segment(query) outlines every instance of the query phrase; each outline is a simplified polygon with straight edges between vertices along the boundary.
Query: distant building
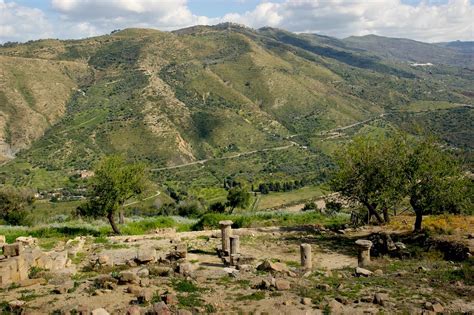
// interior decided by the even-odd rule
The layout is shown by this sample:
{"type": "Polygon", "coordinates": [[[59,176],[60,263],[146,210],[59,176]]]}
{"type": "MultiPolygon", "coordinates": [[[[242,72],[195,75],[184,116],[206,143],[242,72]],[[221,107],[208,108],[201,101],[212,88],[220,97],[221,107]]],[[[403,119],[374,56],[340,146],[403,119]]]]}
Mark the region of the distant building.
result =
{"type": "Polygon", "coordinates": [[[80,172],[80,178],[83,179],[89,178],[94,176],[96,174],[92,171],[88,170],[83,170],[81,171],[80,172]]]}

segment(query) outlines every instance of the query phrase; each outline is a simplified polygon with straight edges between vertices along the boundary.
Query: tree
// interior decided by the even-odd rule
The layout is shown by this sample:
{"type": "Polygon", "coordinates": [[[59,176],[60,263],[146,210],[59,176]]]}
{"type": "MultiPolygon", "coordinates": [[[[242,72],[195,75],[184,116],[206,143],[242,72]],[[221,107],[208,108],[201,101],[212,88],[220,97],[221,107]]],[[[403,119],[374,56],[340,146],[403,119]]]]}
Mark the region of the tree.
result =
{"type": "Polygon", "coordinates": [[[145,168],[144,164],[139,163],[133,164],[126,163],[123,157],[114,155],[105,158],[100,161],[95,170],[95,174],[91,179],[89,185],[89,193],[90,197],[87,203],[80,206],[78,209],[79,214],[96,217],[106,216],[110,223],[115,234],[121,234],[115,222],[115,215],[120,208],[124,205],[125,201],[142,193],[145,188],[146,178],[145,168]]]}
{"type": "Polygon", "coordinates": [[[32,194],[25,190],[16,189],[12,187],[6,187],[1,189],[0,190],[0,219],[11,225],[20,225],[25,223],[25,218],[27,214],[26,209],[25,211],[26,206],[32,204],[34,200],[32,194]]]}
{"type": "Polygon", "coordinates": [[[209,211],[219,213],[224,213],[225,211],[225,205],[221,202],[217,202],[212,204],[209,206],[209,211]]]}
{"type": "Polygon", "coordinates": [[[416,216],[414,228],[415,231],[420,231],[422,227],[422,219],[424,214],[433,214],[445,212],[452,213],[459,213],[472,206],[472,195],[469,194],[469,185],[473,185],[464,174],[458,161],[447,151],[442,149],[438,143],[432,138],[426,138],[426,139],[415,141],[408,155],[408,159],[405,171],[405,177],[407,181],[407,193],[409,198],[410,204],[414,211],[416,216]]]}
{"type": "Polygon", "coordinates": [[[227,205],[232,208],[231,209],[231,214],[236,207],[245,208],[248,206],[250,199],[250,194],[246,191],[243,189],[239,187],[235,187],[231,189],[230,189],[228,193],[227,200],[227,205]]]}
{"type": "Polygon", "coordinates": [[[403,182],[403,178],[402,174],[406,156],[403,152],[406,145],[406,139],[400,135],[396,135],[392,137],[383,136],[373,137],[358,137],[336,154],[336,163],[338,167],[330,183],[332,189],[341,193],[341,195],[351,200],[358,202],[366,207],[368,214],[368,222],[373,215],[379,223],[389,222],[388,208],[402,198],[404,192],[400,188],[403,182]],[[379,211],[384,214],[384,219],[380,216],[379,211]]]}

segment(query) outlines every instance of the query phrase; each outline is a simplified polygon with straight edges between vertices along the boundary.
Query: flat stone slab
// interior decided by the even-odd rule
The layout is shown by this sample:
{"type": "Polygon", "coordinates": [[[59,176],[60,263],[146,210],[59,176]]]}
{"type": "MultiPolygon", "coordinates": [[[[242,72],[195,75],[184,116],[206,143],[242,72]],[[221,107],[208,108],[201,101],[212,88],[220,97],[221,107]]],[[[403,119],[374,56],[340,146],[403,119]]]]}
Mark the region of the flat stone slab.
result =
{"type": "Polygon", "coordinates": [[[228,226],[233,224],[233,221],[229,220],[222,220],[224,221],[219,221],[219,225],[222,226],[228,226]]]}
{"type": "Polygon", "coordinates": [[[357,240],[355,243],[358,247],[365,248],[369,249],[368,248],[372,247],[373,243],[372,242],[368,240],[364,240],[360,239],[361,240],[357,240]]]}

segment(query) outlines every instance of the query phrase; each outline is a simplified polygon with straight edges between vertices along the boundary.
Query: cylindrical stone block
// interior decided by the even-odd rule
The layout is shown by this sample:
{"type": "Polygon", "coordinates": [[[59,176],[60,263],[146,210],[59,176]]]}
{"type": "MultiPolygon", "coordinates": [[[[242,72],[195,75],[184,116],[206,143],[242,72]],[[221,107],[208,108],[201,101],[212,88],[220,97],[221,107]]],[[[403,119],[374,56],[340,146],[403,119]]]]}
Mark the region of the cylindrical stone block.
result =
{"type": "Polygon", "coordinates": [[[240,256],[240,254],[230,254],[230,265],[232,266],[236,266],[238,263],[240,256]]]}
{"type": "Polygon", "coordinates": [[[231,226],[233,222],[229,220],[224,220],[226,221],[220,221],[219,223],[221,231],[222,243],[222,249],[223,253],[228,255],[230,252],[230,236],[232,235],[232,231],[231,226]]]}
{"type": "Polygon", "coordinates": [[[305,269],[312,269],[312,258],[311,245],[309,244],[302,244],[300,245],[301,259],[301,266],[305,269]]]}
{"type": "Polygon", "coordinates": [[[236,236],[230,236],[230,254],[239,254],[240,252],[240,240],[239,236],[235,235],[236,236]]]}
{"type": "Polygon", "coordinates": [[[368,240],[364,240],[360,239],[362,240],[358,240],[355,242],[357,246],[358,250],[358,266],[361,267],[365,267],[369,265],[370,263],[370,249],[372,246],[372,242],[368,240]]]}

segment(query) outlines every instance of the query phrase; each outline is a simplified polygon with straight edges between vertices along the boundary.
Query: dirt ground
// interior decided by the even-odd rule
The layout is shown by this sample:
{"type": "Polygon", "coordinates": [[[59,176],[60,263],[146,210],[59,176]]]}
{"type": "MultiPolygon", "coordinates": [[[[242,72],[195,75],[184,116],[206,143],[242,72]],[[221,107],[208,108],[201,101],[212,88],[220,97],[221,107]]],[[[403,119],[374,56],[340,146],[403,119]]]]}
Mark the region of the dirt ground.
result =
{"type": "Polygon", "coordinates": [[[99,241],[89,237],[84,245],[72,259],[79,271],[74,274],[36,270],[32,278],[44,278],[48,282],[24,287],[11,286],[0,291],[0,308],[6,314],[15,310],[12,304],[18,303],[17,312],[31,314],[76,314],[83,310],[89,312],[101,308],[112,314],[142,313],[161,314],[152,307],[163,300],[171,313],[186,314],[185,310],[195,313],[246,313],[319,314],[326,312],[349,314],[407,313],[414,314],[427,314],[441,310],[445,312],[474,312],[474,280],[472,258],[462,262],[445,261],[438,251],[425,251],[412,245],[406,245],[417,255],[403,259],[388,257],[372,258],[372,262],[368,269],[374,273],[367,277],[355,274],[358,256],[354,241],[377,231],[377,228],[350,229],[340,232],[314,228],[299,229],[298,228],[269,228],[233,230],[234,235],[240,235],[240,253],[255,259],[239,270],[225,266],[215,252],[220,245],[219,231],[208,231],[175,233],[170,231],[142,236],[129,236],[113,237],[99,241]],[[313,268],[309,272],[300,268],[300,247],[302,243],[312,244],[313,268]],[[164,261],[165,256],[172,251],[176,245],[187,247],[186,259],[171,264],[164,261]],[[153,253],[159,262],[133,263],[137,257],[153,253]],[[256,266],[266,260],[276,265],[275,270],[265,271],[257,270],[256,266]],[[127,270],[135,275],[131,281],[118,281],[127,270]],[[100,258],[108,262],[103,265],[91,266],[100,258]],[[104,281],[104,277],[112,278],[111,282],[104,281]]]}

